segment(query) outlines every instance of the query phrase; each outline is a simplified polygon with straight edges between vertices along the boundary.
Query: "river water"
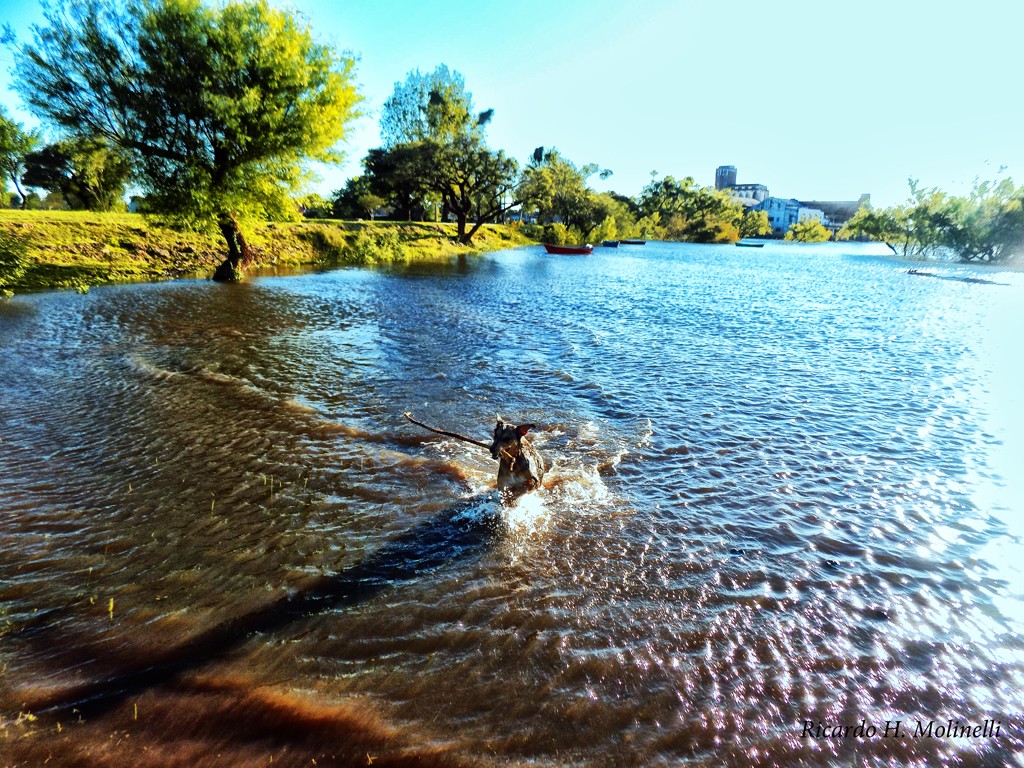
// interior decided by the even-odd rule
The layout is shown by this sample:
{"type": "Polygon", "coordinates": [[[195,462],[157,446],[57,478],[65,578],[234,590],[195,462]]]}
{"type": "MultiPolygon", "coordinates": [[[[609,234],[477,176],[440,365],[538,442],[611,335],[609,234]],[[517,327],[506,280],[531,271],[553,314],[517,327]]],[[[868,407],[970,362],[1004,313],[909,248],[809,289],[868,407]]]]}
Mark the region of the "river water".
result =
{"type": "Polygon", "coordinates": [[[1024,747],[1024,544],[1024,431],[1019,334],[1024,325],[1024,272],[899,263],[864,245],[725,247],[649,243],[577,257],[547,255],[537,246],[492,254],[442,267],[339,271],[257,279],[235,286],[189,281],[27,295],[0,304],[0,755],[2,765],[335,765],[1004,765],[1024,747]],[[487,441],[497,414],[533,426],[533,442],[551,466],[542,489],[507,510],[492,497],[497,463],[477,447],[426,432],[403,419],[403,413],[487,441]]]}

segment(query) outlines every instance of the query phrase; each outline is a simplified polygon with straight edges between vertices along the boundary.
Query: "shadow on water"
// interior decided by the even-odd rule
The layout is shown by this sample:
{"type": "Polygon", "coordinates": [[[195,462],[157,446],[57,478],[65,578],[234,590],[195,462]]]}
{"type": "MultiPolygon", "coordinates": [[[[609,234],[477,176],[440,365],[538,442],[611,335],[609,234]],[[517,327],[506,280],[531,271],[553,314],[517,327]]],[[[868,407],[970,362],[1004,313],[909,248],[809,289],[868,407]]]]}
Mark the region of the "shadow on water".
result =
{"type": "Polygon", "coordinates": [[[925,277],[929,277],[944,280],[967,283],[1007,286],[1010,284],[981,278],[951,275],[941,275],[936,273],[923,271],[916,269],[908,269],[907,274],[925,277]]]}
{"type": "Polygon", "coordinates": [[[122,669],[113,675],[72,687],[24,705],[28,711],[58,715],[71,712],[85,716],[96,716],[116,706],[130,696],[168,682],[236,649],[254,635],[276,631],[302,618],[339,607],[350,607],[366,602],[386,590],[453,563],[463,563],[486,552],[500,531],[502,518],[499,505],[487,494],[463,501],[390,540],[360,562],[337,573],[314,578],[289,594],[242,615],[222,622],[183,642],[122,669]]]}

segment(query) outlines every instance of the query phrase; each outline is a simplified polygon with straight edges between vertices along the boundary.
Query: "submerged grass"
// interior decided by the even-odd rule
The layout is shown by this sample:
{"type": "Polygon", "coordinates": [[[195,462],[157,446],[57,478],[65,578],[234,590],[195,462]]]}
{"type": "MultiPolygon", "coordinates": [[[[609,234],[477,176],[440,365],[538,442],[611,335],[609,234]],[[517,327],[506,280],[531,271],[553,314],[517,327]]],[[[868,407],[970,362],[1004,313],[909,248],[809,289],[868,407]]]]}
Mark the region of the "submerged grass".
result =
{"type": "MultiPolygon", "coordinates": [[[[224,257],[224,245],[218,235],[179,229],[140,214],[0,210],[0,292],[64,288],[87,290],[89,286],[110,283],[210,276],[224,257]]],[[[458,244],[454,224],[415,222],[345,222],[330,219],[256,224],[246,231],[255,256],[254,269],[278,267],[366,265],[421,261],[447,261],[457,257],[532,243],[513,226],[491,225],[481,228],[470,247],[458,244]]]]}

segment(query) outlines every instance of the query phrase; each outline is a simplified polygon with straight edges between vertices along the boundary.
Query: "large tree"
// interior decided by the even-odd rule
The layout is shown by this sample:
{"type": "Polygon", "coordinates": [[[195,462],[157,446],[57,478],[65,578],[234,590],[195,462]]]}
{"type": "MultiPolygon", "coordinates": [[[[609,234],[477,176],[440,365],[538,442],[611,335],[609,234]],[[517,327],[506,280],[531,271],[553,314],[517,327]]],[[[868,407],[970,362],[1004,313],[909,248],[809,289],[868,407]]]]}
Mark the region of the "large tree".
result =
{"type": "Polygon", "coordinates": [[[518,169],[517,163],[500,151],[490,150],[484,142],[483,129],[493,116],[493,109],[474,115],[471,97],[460,74],[442,65],[426,76],[417,70],[409,73],[404,83],[396,83],[395,90],[384,106],[381,119],[382,147],[371,150],[363,162],[372,195],[389,201],[398,215],[410,220],[440,202],[444,214],[455,219],[459,241],[468,244],[482,225],[500,218],[515,202],[513,195],[518,169]]]}
{"type": "Polygon", "coordinates": [[[4,108],[0,105],[0,173],[5,181],[11,181],[21,200],[21,207],[26,208],[27,197],[20,185],[20,180],[24,170],[25,157],[32,151],[38,140],[37,134],[33,132],[24,130],[23,126],[9,118],[4,108]]]}
{"type": "Polygon", "coordinates": [[[476,233],[485,223],[497,221],[511,208],[518,203],[515,193],[519,164],[500,150],[489,150],[478,137],[463,137],[446,144],[427,142],[432,160],[431,189],[441,196],[445,209],[456,218],[458,241],[468,245],[476,233]]]}
{"type": "Polygon", "coordinates": [[[311,34],[293,15],[270,7],[265,0],[241,0],[210,9],[199,0],[67,0],[60,6],[45,9],[46,27],[33,27],[34,43],[25,45],[19,56],[17,90],[39,115],[67,132],[102,136],[132,153],[138,182],[144,187],[155,209],[217,224],[227,244],[227,256],[214,279],[236,280],[250,255],[239,221],[273,212],[305,177],[306,160],[334,161],[341,157],[335,148],[360,101],[352,81],[353,61],[314,41],[311,34]]]}
{"type": "Polygon", "coordinates": [[[499,150],[490,150],[478,136],[464,136],[445,142],[429,140],[401,143],[389,149],[381,148],[371,150],[364,162],[371,192],[391,202],[400,217],[410,220],[423,213],[425,202],[432,197],[441,202],[444,211],[456,221],[458,241],[469,244],[482,225],[497,220],[519,201],[515,198],[518,164],[499,150]]]}
{"type": "Polygon", "coordinates": [[[769,218],[766,211],[761,210],[747,209],[739,226],[740,234],[741,238],[753,237],[757,237],[770,234],[772,230],[769,218]]]}
{"type": "Polygon", "coordinates": [[[911,255],[913,243],[906,212],[902,207],[894,207],[883,209],[876,209],[866,206],[859,209],[844,226],[839,235],[841,239],[862,238],[883,243],[891,249],[894,255],[906,257],[911,255]]]}

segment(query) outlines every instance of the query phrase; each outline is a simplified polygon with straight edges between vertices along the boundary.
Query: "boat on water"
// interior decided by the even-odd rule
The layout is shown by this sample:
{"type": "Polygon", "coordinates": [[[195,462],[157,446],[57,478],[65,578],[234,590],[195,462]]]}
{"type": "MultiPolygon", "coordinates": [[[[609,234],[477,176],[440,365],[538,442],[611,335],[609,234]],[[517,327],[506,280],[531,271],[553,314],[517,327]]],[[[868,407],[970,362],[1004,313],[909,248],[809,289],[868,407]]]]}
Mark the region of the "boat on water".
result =
{"type": "Polygon", "coordinates": [[[645,245],[647,240],[627,239],[625,240],[620,240],[619,243],[626,245],[645,245]]]}
{"type": "Polygon", "coordinates": [[[760,248],[764,247],[765,243],[745,242],[740,241],[735,243],[737,247],[760,248]]]}
{"type": "Polygon", "coordinates": [[[592,253],[593,247],[591,244],[581,245],[555,245],[545,243],[544,247],[549,254],[561,254],[565,255],[578,254],[583,255],[592,253]]]}
{"type": "Polygon", "coordinates": [[[620,245],[618,240],[606,240],[602,242],[602,247],[616,248],[620,245]]]}

